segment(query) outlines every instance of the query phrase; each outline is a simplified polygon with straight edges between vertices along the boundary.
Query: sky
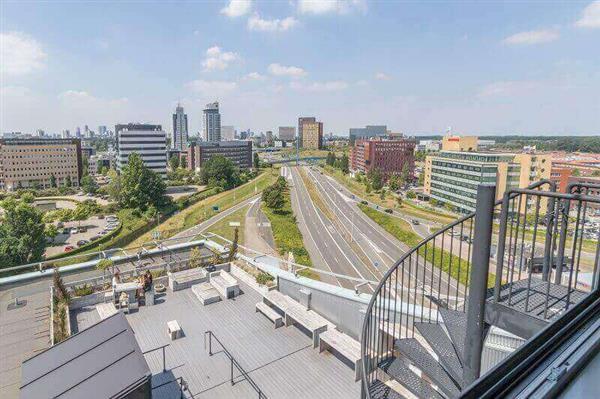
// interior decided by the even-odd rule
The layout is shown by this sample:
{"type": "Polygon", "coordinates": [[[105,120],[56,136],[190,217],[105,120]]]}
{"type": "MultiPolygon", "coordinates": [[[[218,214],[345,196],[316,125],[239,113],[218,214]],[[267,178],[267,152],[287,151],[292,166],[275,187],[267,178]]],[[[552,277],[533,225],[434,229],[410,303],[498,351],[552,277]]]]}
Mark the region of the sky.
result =
{"type": "Polygon", "coordinates": [[[371,1],[367,0],[195,1],[130,1],[0,1],[0,132],[60,131],[88,124],[93,131],[100,125],[134,122],[161,123],[166,131],[172,130],[171,116],[178,102],[185,107],[192,135],[201,130],[203,105],[216,100],[220,102],[222,124],[259,132],[296,125],[298,116],[314,116],[324,123],[324,132],[345,135],[350,127],[385,123],[391,131],[409,134],[442,134],[449,129],[456,134],[600,135],[600,1],[371,1]]]}

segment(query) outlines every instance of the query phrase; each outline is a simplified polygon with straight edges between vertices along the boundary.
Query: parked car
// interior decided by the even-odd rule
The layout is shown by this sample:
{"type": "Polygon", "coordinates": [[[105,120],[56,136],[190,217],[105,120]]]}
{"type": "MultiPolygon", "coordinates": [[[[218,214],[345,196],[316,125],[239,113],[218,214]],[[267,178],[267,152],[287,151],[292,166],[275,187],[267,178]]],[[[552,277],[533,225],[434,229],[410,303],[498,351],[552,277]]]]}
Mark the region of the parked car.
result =
{"type": "Polygon", "coordinates": [[[79,230],[80,234],[81,233],[87,232],[87,227],[80,227],[79,230]]]}
{"type": "Polygon", "coordinates": [[[103,237],[100,235],[95,235],[91,237],[90,240],[90,241],[94,241],[99,239],[103,237]]]}
{"type": "Polygon", "coordinates": [[[71,245],[68,245],[64,247],[64,252],[69,252],[75,249],[75,247],[71,245]]]}
{"type": "Polygon", "coordinates": [[[101,214],[99,216],[98,214],[98,219],[102,220],[103,218],[104,220],[105,216],[101,214]]]}
{"type": "Polygon", "coordinates": [[[458,231],[456,231],[451,229],[447,231],[447,234],[453,237],[456,236],[458,236],[462,234],[458,231]]]}
{"type": "Polygon", "coordinates": [[[361,200],[361,204],[366,205],[368,205],[368,202],[363,200],[362,202],[361,200]]]}
{"type": "Polygon", "coordinates": [[[85,245],[89,243],[89,241],[87,240],[80,240],[77,242],[77,246],[80,247],[85,245]]]}
{"type": "Polygon", "coordinates": [[[71,228],[70,232],[71,234],[75,234],[79,233],[79,229],[76,227],[72,228],[71,228]]]}
{"type": "Polygon", "coordinates": [[[420,225],[420,224],[419,220],[415,219],[411,220],[411,223],[414,225],[420,225]]]}
{"type": "Polygon", "coordinates": [[[392,214],[393,212],[393,210],[389,208],[388,208],[384,210],[386,213],[392,214]]]}
{"type": "Polygon", "coordinates": [[[63,234],[70,234],[71,229],[69,228],[63,228],[62,233],[63,234]]]}
{"type": "Polygon", "coordinates": [[[106,225],[105,231],[109,231],[108,232],[115,230],[117,227],[118,226],[111,225],[107,226],[106,225]]]}
{"type": "Polygon", "coordinates": [[[64,223],[62,222],[58,222],[57,224],[57,228],[62,229],[60,228],[64,228],[64,223]]]}

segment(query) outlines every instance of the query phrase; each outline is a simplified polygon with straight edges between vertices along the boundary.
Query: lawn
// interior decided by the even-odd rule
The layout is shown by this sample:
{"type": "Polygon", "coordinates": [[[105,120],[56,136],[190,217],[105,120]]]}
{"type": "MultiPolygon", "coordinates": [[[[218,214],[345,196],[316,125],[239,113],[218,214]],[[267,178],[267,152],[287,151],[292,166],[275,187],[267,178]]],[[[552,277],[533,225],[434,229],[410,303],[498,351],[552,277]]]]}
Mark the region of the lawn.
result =
{"type": "Polygon", "coordinates": [[[244,244],[244,234],[245,216],[248,210],[248,207],[243,207],[224,218],[219,221],[213,225],[207,228],[206,231],[211,233],[216,234],[228,240],[232,241],[234,236],[234,230],[236,228],[229,225],[230,222],[238,222],[241,224],[238,228],[238,243],[242,245],[244,244]]]}
{"type": "MultiPolygon", "coordinates": [[[[363,204],[359,204],[360,209],[375,222],[381,226],[400,241],[412,248],[419,244],[422,240],[418,235],[413,232],[409,224],[403,220],[387,215],[363,204]]],[[[443,251],[437,247],[433,247],[433,241],[428,247],[426,260],[438,268],[440,268],[462,284],[467,286],[468,278],[466,271],[470,268],[470,263],[466,260],[461,260],[460,274],[459,276],[458,259],[456,255],[451,257],[449,251],[443,251]]],[[[490,273],[488,279],[488,287],[494,286],[495,275],[490,273]]]]}
{"type": "MultiPolygon", "coordinates": [[[[291,207],[291,199],[289,189],[284,190],[284,205],[280,210],[275,210],[268,207],[262,202],[261,209],[270,221],[275,243],[279,254],[286,260],[289,252],[292,252],[296,263],[312,267],[312,262],[308,252],[304,246],[302,234],[298,228],[296,218],[291,207]]],[[[319,279],[318,274],[308,268],[300,272],[301,275],[314,279],[319,279]]]]}
{"type": "MultiPolygon", "coordinates": [[[[270,185],[275,181],[279,174],[277,169],[268,169],[253,180],[233,190],[225,191],[198,202],[184,209],[162,222],[158,228],[161,234],[161,239],[169,238],[200,223],[237,204],[261,192],[265,188],[270,185]],[[218,206],[218,211],[213,208],[218,206]]],[[[152,239],[152,232],[149,231],[130,244],[128,248],[138,247],[152,239]]]]}

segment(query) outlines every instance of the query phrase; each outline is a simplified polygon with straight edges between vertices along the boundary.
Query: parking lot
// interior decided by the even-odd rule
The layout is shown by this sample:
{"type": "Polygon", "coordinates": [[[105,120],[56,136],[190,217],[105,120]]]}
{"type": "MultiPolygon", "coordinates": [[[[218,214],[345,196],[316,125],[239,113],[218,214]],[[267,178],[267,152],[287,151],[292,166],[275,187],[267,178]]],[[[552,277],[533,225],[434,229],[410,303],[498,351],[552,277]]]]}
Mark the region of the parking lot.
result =
{"type": "Polygon", "coordinates": [[[102,219],[96,216],[79,222],[73,221],[64,223],[64,227],[58,229],[59,233],[54,240],[46,249],[45,255],[48,257],[66,252],[65,248],[69,246],[75,249],[79,247],[78,242],[85,240],[89,242],[93,239],[98,239],[107,234],[111,231],[117,228],[118,224],[117,218],[109,217],[102,219]],[[81,228],[86,231],[80,231],[81,228]]]}

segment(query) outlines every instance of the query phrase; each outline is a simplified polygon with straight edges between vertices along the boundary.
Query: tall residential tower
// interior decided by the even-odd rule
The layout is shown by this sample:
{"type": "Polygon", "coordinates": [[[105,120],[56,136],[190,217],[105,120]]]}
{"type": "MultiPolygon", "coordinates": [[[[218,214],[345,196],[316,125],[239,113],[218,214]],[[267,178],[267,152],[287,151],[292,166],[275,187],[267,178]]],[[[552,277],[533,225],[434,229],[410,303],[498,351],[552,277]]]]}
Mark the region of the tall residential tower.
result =
{"type": "Polygon", "coordinates": [[[217,102],[207,104],[203,112],[203,130],[204,140],[210,142],[216,142],[221,141],[221,123],[219,109],[219,103],[217,102]]]}
{"type": "Polygon", "coordinates": [[[187,116],[184,112],[184,109],[179,103],[176,108],[176,111],[173,115],[173,128],[172,133],[171,148],[183,151],[187,148],[188,135],[188,121],[187,116]]]}

